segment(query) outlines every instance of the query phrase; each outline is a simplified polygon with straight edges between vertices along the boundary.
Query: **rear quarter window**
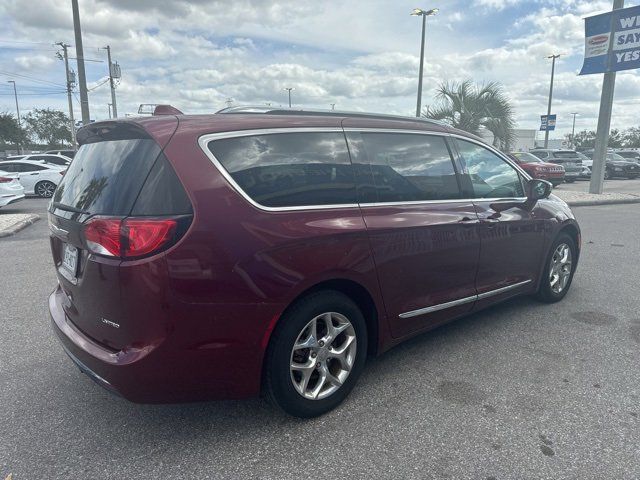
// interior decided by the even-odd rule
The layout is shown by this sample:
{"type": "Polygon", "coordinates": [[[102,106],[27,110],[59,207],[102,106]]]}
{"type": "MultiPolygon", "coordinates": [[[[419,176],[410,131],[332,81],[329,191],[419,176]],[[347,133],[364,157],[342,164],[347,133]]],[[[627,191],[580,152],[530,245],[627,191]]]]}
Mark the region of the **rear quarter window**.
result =
{"type": "Polygon", "coordinates": [[[241,190],[257,204],[267,207],[293,207],[356,204],[354,177],[350,162],[345,138],[341,132],[293,132],[245,136],[213,140],[208,143],[207,147],[212,154],[241,190]]]}

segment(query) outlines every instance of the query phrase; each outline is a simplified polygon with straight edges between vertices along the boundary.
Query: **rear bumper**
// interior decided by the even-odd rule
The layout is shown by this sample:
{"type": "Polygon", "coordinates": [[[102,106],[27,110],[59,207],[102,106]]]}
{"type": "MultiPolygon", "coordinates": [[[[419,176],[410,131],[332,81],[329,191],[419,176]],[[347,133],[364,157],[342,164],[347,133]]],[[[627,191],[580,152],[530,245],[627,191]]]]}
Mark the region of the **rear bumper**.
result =
{"type": "Polygon", "coordinates": [[[22,194],[18,194],[20,195],[12,195],[0,196],[0,207],[9,205],[10,204],[17,202],[24,199],[26,195],[22,194]]]}
{"type": "Polygon", "coordinates": [[[59,285],[49,297],[49,308],[52,327],[67,354],[80,369],[97,383],[106,389],[136,403],[171,403],[217,399],[244,398],[259,395],[263,352],[254,345],[243,345],[233,342],[203,348],[184,346],[170,338],[157,343],[114,351],[100,345],[77,329],[65,314],[63,307],[66,295],[59,285]]]}

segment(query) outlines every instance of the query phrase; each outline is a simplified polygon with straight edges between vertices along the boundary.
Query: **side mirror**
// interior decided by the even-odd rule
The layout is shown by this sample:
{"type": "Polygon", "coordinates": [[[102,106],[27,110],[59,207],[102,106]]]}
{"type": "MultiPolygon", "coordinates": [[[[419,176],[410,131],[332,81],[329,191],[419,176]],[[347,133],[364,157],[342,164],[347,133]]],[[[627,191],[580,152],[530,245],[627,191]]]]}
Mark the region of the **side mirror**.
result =
{"type": "Polygon", "coordinates": [[[530,179],[527,184],[527,198],[532,201],[536,201],[541,199],[548,198],[551,193],[552,189],[552,184],[546,180],[536,179],[530,179]]]}

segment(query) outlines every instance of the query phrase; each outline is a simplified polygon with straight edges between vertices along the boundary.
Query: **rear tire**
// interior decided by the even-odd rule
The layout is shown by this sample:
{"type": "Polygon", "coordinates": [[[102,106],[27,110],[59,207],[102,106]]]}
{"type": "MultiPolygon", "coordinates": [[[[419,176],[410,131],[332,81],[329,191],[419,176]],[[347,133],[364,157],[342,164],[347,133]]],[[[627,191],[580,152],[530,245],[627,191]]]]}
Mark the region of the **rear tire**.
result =
{"type": "Polygon", "coordinates": [[[610,178],[614,178],[613,177],[609,169],[605,169],[604,179],[607,180],[612,179],[610,178]]]}
{"type": "Polygon", "coordinates": [[[34,188],[35,194],[43,198],[51,198],[57,186],[52,182],[46,180],[37,183],[34,188]]]}
{"type": "Polygon", "coordinates": [[[578,256],[575,242],[571,236],[565,233],[560,233],[556,238],[552,244],[549,252],[545,261],[545,268],[543,272],[536,298],[541,301],[547,303],[552,303],[557,302],[563,299],[567,293],[571,285],[578,256]]]}
{"type": "Polygon", "coordinates": [[[573,183],[575,182],[575,178],[566,178],[565,181],[567,183],[573,183]]]}
{"type": "Polygon", "coordinates": [[[269,401],[290,415],[303,418],[317,417],[333,409],[345,399],[355,385],[363,369],[367,353],[367,329],[363,315],[355,303],[348,296],[336,291],[326,290],[313,293],[295,302],[281,318],[272,336],[266,353],[264,383],[264,393],[269,401]],[[333,326],[330,330],[327,321],[333,326]]]}

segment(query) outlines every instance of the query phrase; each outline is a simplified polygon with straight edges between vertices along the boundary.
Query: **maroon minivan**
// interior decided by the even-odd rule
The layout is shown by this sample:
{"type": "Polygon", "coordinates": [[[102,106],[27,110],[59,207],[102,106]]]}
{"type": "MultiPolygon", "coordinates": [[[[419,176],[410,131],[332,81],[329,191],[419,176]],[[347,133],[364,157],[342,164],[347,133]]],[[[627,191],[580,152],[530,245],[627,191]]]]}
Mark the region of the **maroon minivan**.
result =
{"type": "Polygon", "coordinates": [[[174,402],[255,396],[261,392],[285,411],[300,418],[319,415],[337,406],[355,385],[369,355],[377,355],[412,336],[517,295],[535,295],[544,302],[560,301],[569,290],[580,252],[580,230],[567,204],[550,194],[550,183],[530,178],[517,164],[478,138],[436,122],[421,119],[356,113],[253,109],[232,109],[211,115],[167,115],[92,123],[78,131],[79,150],[48,208],[52,252],[59,282],[48,302],[54,329],[69,357],[96,382],[134,402],[174,402]]]}

